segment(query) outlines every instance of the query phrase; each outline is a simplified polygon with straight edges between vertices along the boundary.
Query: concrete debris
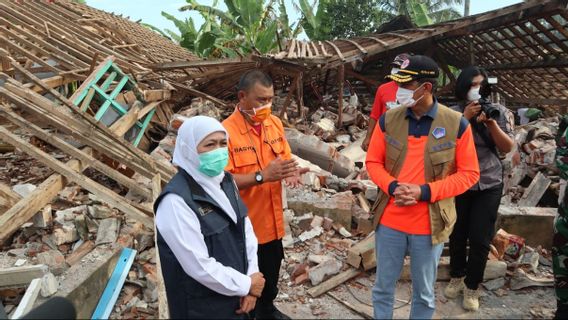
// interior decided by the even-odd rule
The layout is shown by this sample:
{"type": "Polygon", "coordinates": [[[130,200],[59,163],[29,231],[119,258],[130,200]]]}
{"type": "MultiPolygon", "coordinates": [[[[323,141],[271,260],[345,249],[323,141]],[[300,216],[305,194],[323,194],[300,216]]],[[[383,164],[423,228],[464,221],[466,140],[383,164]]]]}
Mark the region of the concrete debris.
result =
{"type": "Polygon", "coordinates": [[[315,286],[321,283],[327,276],[331,276],[339,273],[341,270],[343,264],[339,261],[335,259],[326,260],[314,267],[309,269],[308,273],[311,284],[315,286]]]}
{"type": "Polygon", "coordinates": [[[116,214],[114,210],[106,206],[100,205],[94,205],[88,207],[88,211],[92,218],[97,219],[107,219],[112,217],[116,214]]]}
{"type": "Polygon", "coordinates": [[[105,244],[109,243],[113,243],[117,240],[119,232],[120,226],[120,221],[116,218],[110,218],[101,221],[98,231],[95,243],[97,245],[105,244]]]}
{"type": "Polygon", "coordinates": [[[59,246],[60,245],[77,241],[79,239],[79,235],[77,229],[74,225],[64,225],[60,228],[56,228],[53,232],[52,237],[54,243],[59,246]]]}
{"type": "Polygon", "coordinates": [[[59,286],[59,282],[55,276],[51,273],[47,273],[42,277],[41,281],[41,285],[40,292],[41,296],[45,298],[49,297],[53,295],[58,292],[57,291],[59,286]]]}
{"type": "Polygon", "coordinates": [[[20,195],[23,199],[24,198],[37,188],[36,187],[36,186],[32,184],[26,183],[28,184],[19,184],[15,185],[12,187],[13,191],[20,195]]]}
{"type": "Polygon", "coordinates": [[[523,269],[519,268],[514,272],[512,279],[511,277],[510,286],[512,290],[519,290],[524,288],[537,286],[552,287],[554,284],[554,279],[552,276],[548,277],[536,277],[526,273],[523,269]]]}
{"type": "Polygon", "coordinates": [[[20,267],[26,264],[27,262],[27,260],[25,259],[18,259],[14,264],[15,267],[20,267]]]}
{"type": "Polygon", "coordinates": [[[339,233],[344,237],[348,238],[352,237],[352,234],[343,227],[342,226],[339,230],[339,233]]]}
{"type": "Polygon", "coordinates": [[[297,130],[285,128],[286,137],[294,154],[317,165],[321,168],[334,174],[340,177],[345,177],[355,170],[355,166],[354,162],[339,153],[336,149],[319,139],[318,137],[306,135],[297,130]]]}
{"type": "Polygon", "coordinates": [[[552,246],[552,237],[543,237],[543,233],[549,235],[553,234],[554,219],[557,213],[557,208],[551,208],[529,207],[525,208],[501,205],[499,209],[499,213],[496,224],[497,227],[524,238],[527,245],[535,247],[541,245],[549,250],[552,246]]]}
{"type": "Polygon", "coordinates": [[[55,215],[54,222],[60,225],[68,225],[73,224],[75,219],[76,215],[83,215],[87,213],[88,212],[87,207],[86,205],[82,205],[76,207],[70,208],[63,210],[59,210],[55,212],[55,215]]]}
{"type": "Polygon", "coordinates": [[[318,227],[312,229],[304,232],[298,237],[300,241],[304,242],[308,240],[318,236],[322,234],[323,230],[322,228],[318,226],[318,227]]]}
{"type": "Polygon", "coordinates": [[[50,268],[49,269],[53,274],[58,275],[62,274],[67,268],[67,263],[66,265],[65,257],[59,251],[55,250],[51,250],[44,252],[37,254],[38,263],[46,265],[50,268]]]}
{"type": "Polygon", "coordinates": [[[520,265],[524,266],[528,266],[533,273],[537,273],[539,264],[540,256],[538,252],[532,251],[534,252],[526,252],[520,259],[520,265]]]}
{"type": "Polygon", "coordinates": [[[288,207],[296,212],[312,212],[313,214],[332,219],[333,221],[342,225],[349,231],[351,229],[352,211],[352,207],[355,201],[352,192],[348,191],[330,196],[322,192],[317,194],[311,193],[307,193],[302,190],[290,190],[288,198],[288,207]]]}
{"type": "Polygon", "coordinates": [[[482,284],[484,288],[490,291],[495,291],[503,287],[506,283],[506,282],[505,278],[501,277],[495,279],[484,282],[482,284]]]}
{"type": "Polygon", "coordinates": [[[333,259],[332,257],[325,255],[321,255],[311,254],[309,255],[308,256],[308,261],[311,263],[316,264],[320,264],[326,261],[333,259]]]}

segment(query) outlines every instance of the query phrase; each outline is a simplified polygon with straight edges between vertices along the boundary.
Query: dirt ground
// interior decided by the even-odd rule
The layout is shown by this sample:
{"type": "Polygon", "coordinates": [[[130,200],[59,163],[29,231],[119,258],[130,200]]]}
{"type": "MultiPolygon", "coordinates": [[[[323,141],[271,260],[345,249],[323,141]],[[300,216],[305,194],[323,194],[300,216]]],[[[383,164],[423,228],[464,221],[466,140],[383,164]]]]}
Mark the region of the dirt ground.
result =
{"type": "MultiPolygon", "coordinates": [[[[556,304],[553,288],[532,288],[516,291],[501,289],[494,292],[481,289],[480,308],[478,312],[468,312],[461,307],[462,297],[448,301],[443,295],[443,290],[448,282],[438,282],[436,285],[437,309],[433,318],[444,319],[539,319],[553,318],[556,304]]],[[[314,299],[305,298],[300,300],[301,295],[308,296],[301,287],[289,287],[283,283],[276,303],[280,310],[295,319],[365,319],[362,315],[350,309],[330,296],[326,294],[314,299]]],[[[368,273],[348,283],[342,285],[329,292],[349,304],[360,305],[356,309],[365,309],[372,313],[371,290],[374,281],[375,273],[368,273]],[[361,308],[361,304],[365,305],[361,308]]],[[[397,286],[394,319],[408,319],[410,310],[411,283],[406,281],[400,281],[397,286]]]]}

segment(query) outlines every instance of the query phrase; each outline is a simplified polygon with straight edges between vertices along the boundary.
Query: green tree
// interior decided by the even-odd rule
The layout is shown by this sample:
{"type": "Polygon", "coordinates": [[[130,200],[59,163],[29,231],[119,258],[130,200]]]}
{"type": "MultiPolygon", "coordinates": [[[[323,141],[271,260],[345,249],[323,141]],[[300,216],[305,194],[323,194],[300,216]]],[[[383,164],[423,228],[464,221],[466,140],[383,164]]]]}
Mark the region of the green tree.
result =
{"type": "Polygon", "coordinates": [[[211,6],[202,5],[193,0],[188,0],[189,5],[181,7],[180,11],[197,11],[207,20],[194,39],[192,34],[189,38],[184,34],[180,43],[189,48],[192,40],[197,41],[196,48],[206,50],[210,48],[217,48],[228,54],[224,49],[228,49],[235,52],[247,53],[252,52],[265,53],[269,52],[277,47],[276,34],[278,26],[274,8],[276,0],[263,1],[251,0],[223,0],[228,9],[227,13],[216,8],[216,2],[211,6]]]}
{"type": "Polygon", "coordinates": [[[380,10],[380,0],[328,0],[326,4],[326,17],[325,22],[329,39],[346,38],[365,35],[372,32],[376,29],[391,16],[380,10]]]}
{"type": "Polygon", "coordinates": [[[180,11],[196,11],[204,18],[205,23],[197,29],[194,22],[191,18],[181,20],[163,11],[162,16],[173,22],[178,31],[167,29],[162,30],[147,24],[145,26],[176,42],[190,50],[200,57],[233,57],[245,55],[252,52],[261,53],[267,53],[276,49],[279,45],[282,47],[286,39],[296,38],[302,30],[302,25],[298,22],[290,24],[284,0],[223,0],[227,8],[227,12],[219,9],[217,0],[210,6],[202,5],[193,0],[186,0],[190,4],[180,8],[180,11]]]}
{"type": "Polygon", "coordinates": [[[410,18],[417,26],[423,26],[454,19],[461,17],[461,13],[452,6],[462,4],[464,0],[379,0],[379,6],[385,13],[387,18],[392,18],[399,15],[404,15],[410,18]]]}

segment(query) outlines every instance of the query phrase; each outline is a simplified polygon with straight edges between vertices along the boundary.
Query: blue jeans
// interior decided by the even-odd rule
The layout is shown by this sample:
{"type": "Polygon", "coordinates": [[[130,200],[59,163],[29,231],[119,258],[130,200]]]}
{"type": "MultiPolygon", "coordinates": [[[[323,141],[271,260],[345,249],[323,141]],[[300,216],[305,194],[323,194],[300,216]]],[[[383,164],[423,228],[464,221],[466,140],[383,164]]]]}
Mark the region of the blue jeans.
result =
{"type": "Polygon", "coordinates": [[[405,257],[408,252],[410,256],[411,277],[413,294],[410,315],[410,319],[431,319],[435,310],[435,293],[434,286],[436,281],[438,264],[443,250],[443,244],[432,245],[430,235],[414,235],[394,230],[385,226],[379,225],[376,230],[375,236],[377,265],[376,280],[372,292],[375,319],[392,319],[396,282],[400,277],[405,257]]]}

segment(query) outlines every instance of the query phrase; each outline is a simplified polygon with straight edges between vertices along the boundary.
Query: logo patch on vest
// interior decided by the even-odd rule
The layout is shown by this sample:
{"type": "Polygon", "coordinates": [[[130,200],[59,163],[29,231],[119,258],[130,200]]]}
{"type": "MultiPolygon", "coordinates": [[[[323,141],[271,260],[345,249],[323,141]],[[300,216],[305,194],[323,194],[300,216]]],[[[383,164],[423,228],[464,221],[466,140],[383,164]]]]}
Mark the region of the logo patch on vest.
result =
{"type": "Polygon", "coordinates": [[[214,210],[210,207],[200,207],[198,210],[200,215],[203,216],[207,215],[208,214],[214,210]]]}
{"type": "Polygon", "coordinates": [[[440,139],[446,136],[446,129],[442,127],[437,127],[433,129],[432,134],[435,139],[440,139]]]}

